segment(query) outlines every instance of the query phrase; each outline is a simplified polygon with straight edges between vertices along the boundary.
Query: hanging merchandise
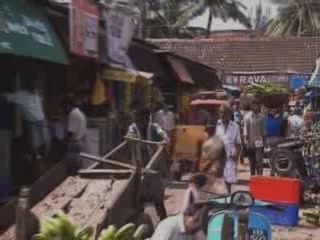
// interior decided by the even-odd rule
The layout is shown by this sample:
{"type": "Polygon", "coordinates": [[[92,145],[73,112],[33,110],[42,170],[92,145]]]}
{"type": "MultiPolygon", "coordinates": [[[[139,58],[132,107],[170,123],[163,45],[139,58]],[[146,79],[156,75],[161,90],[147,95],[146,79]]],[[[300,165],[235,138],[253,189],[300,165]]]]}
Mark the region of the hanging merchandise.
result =
{"type": "Polygon", "coordinates": [[[94,105],[100,105],[106,102],[107,100],[106,93],[107,91],[105,85],[101,79],[102,78],[98,77],[94,84],[92,93],[91,98],[91,104],[94,105]]]}
{"type": "Polygon", "coordinates": [[[140,17],[140,13],[137,9],[132,7],[127,4],[115,2],[111,4],[110,8],[102,13],[106,22],[107,46],[108,51],[107,58],[101,60],[105,62],[107,61],[114,65],[124,66],[125,61],[127,56],[127,51],[137,25],[138,21],[140,17]]]}

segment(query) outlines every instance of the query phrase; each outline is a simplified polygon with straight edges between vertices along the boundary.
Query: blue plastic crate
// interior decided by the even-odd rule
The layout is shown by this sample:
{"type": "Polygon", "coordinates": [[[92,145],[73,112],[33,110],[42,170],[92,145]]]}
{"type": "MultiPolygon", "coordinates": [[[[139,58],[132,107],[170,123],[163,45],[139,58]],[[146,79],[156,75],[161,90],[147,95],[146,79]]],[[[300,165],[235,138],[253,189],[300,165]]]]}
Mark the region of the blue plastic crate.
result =
{"type": "Polygon", "coordinates": [[[276,209],[269,207],[259,207],[259,202],[257,202],[254,206],[250,207],[250,211],[259,213],[267,217],[271,223],[271,224],[275,225],[286,226],[297,226],[299,221],[299,204],[284,204],[272,203],[273,205],[276,209]]]}

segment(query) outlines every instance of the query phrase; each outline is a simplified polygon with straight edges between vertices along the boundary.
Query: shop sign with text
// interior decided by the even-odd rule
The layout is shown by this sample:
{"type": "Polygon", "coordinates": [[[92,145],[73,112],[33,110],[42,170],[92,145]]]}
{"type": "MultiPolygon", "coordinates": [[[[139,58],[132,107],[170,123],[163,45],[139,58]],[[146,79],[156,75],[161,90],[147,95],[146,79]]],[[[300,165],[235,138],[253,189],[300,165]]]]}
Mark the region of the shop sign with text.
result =
{"type": "Polygon", "coordinates": [[[99,13],[98,6],[94,4],[89,0],[71,0],[70,15],[70,44],[71,52],[77,55],[83,56],[91,58],[98,58],[98,41],[99,13]]]}
{"type": "Polygon", "coordinates": [[[287,85],[289,81],[289,78],[287,73],[283,74],[262,74],[258,73],[250,74],[245,73],[247,74],[227,74],[225,77],[225,84],[229,85],[238,86],[247,85],[253,83],[259,83],[270,82],[274,83],[287,85]]]}

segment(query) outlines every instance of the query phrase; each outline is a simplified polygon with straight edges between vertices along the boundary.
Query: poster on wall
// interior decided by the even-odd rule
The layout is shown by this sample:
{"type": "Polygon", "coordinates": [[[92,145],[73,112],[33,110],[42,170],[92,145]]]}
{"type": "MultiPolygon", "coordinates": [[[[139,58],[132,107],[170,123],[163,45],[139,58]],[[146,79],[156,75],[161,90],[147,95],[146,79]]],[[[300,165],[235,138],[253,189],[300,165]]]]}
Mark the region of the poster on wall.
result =
{"type": "Polygon", "coordinates": [[[96,59],[98,58],[98,37],[99,17],[99,13],[98,6],[93,4],[91,0],[71,0],[70,13],[70,51],[75,54],[78,55],[96,59]]]}
{"type": "Polygon", "coordinates": [[[127,56],[127,51],[135,30],[137,26],[140,15],[139,11],[133,8],[128,5],[115,3],[107,10],[103,13],[106,24],[106,44],[107,54],[106,59],[102,59],[105,63],[107,61],[113,64],[121,66],[124,66],[127,56]]]}

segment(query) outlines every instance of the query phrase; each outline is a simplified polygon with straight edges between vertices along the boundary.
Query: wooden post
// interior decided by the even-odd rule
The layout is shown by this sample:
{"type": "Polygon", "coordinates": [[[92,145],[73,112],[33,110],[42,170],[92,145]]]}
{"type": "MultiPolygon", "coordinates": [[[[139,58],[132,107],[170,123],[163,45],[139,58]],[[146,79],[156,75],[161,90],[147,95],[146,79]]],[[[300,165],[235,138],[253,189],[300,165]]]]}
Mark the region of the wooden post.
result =
{"type": "Polygon", "coordinates": [[[29,221],[30,223],[29,215],[30,217],[29,211],[30,207],[29,202],[29,192],[30,192],[29,188],[22,188],[20,192],[18,201],[16,209],[16,240],[29,240],[29,221]]]}

